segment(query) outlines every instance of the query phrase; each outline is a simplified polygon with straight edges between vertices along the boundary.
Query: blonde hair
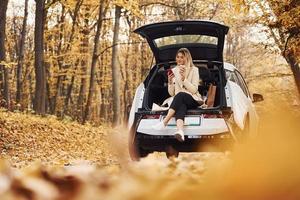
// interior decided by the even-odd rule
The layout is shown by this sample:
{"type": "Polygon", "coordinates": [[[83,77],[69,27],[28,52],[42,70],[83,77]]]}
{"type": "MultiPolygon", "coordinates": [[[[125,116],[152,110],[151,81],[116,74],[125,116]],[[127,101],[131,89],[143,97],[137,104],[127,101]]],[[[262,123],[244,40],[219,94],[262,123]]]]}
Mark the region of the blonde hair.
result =
{"type": "Polygon", "coordinates": [[[176,56],[180,53],[182,53],[186,58],[186,66],[189,67],[193,67],[194,65],[192,58],[192,57],[189,50],[186,48],[181,48],[177,51],[176,56]]]}

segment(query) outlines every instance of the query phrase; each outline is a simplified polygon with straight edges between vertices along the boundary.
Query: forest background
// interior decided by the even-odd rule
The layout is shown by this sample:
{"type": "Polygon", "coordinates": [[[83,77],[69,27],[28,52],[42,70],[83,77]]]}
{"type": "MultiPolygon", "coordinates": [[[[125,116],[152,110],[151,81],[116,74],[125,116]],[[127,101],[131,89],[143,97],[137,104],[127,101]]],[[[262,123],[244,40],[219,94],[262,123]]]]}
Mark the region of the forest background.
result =
{"type": "Polygon", "coordinates": [[[159,0],[76,0],[0,0],[0,146],[1,150],[0,167],[0,199],[182,199],[188,197],[192,199],[273,199],[300,199],[298,188],[300,176],[299,138],[300,50],[300,0],[294,0],[159,0]],[[233,64],[241,71],[247,82],[251,93],[263,93],[264,101],[255,103],[260,119],[260,125],[257,140],[236,147],[232,152],[210,153],[180,154],[179,158],[168,159],[160,153],[155,152],[139,162],[129,162],[126,122],[127,116],[136,88],[144,79],[153,63],[152,54],[145,40],[132,32],[137,28],[148,23],[187,19],[216,21],[230,27],[226,40],[224,52],[225,61],[233,64]],[[115,128],[110,126],[122,125],[115,128]]]}
{"type": "Polygon", "coordinates": [[[225,61],[232,63],[241,71],[252,92],[263,94],[265,99],[263,103],[257,104],[260,112],[277,109],[279,104],[299,108],[300,78],[299,62],[300,58],[300,2],[296,0],[209,0],[201,1],[181,0],[177,1],[173,0],[160,1],[156,0],[118,0],[114,1],[100,0],[26,0],[22,1],[8,0],[0,0],[0,98],[1,106],[9,110],[27,112],[43,115],[51,114],[66,119],[74,120],[84,123],[88,122],[96,125],[105,124],[117,125],[126,122],[128,113],[137,87],[144,79],[153,63],[152,54],[145,40],[132,32],[142,25],[157,22],[175,20],[196,19],[217,21],[231,27],[226,39],[224,54],[225,61]]]}

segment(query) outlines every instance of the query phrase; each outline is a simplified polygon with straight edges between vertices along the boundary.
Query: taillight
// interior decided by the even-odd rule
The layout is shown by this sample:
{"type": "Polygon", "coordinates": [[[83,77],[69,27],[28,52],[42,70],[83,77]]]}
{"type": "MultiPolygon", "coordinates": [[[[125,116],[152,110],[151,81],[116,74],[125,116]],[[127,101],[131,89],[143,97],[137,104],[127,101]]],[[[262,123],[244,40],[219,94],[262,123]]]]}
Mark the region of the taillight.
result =
{"type": "Polygon", "coordinates": [[[225,117],[221,114],[203,114],[203,118],[223,118],[225,117]]]}
{"type": "Polygon", "coordinates": [[[160,115],[145,115],[141,118],[144,119],[159,119],[160,117],[160,115]]]}
{"type": "Polygon", "coordinates": [[[222,113],[224,118],[227,119],[228,119],[232,116],[233,112],[231,109],[231,107],[226,107],[222,109],[222,113]]]}

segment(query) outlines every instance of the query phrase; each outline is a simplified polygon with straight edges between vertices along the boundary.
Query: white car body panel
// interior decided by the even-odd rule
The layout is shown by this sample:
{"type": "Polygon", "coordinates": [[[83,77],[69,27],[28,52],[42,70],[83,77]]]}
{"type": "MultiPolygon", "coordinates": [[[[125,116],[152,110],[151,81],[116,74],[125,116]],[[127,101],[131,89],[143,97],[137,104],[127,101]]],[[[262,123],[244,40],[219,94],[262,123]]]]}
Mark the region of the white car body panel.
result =
{"type": "Polygon", "coordinates": [[[244,128],[244,121],[247,114],[249,110],[249,104],[248,99],[244,94],[241,88],[235,83],[229,80],[227,82],[227,87],[229,88],[231,99],[231,106],[233,111],[234,119],[234,120],[239,127],[239,128],[243,130],[244,128]]]}
{"type": "MultiPolygon", "coordinates": [[[[220,118],[214,119],[208,119],[201,117],[201,125],[199,126],[184,126],[184,131],[185,135],[209,135],[222,133],[228,131],[228,128],[226,124],[224,119],[220,118]]],[[[173,135],[176,130],[176,126],[166,126],[166,128],[165,129],[161,131],[157,131],[152,129],[151,126],[161,121],[163,119],[142,119],[137,130],[139,132],[144,134],[155,135],[173,135]]]]}
{"type": "Polygon", "coordinates": [[[230,94],[230,90],[229,89],[228,82],[225,87],[226,102],[228,107],[231,107],[232,105],[232,100],[230,94]]]}
{"type": "Polygon", "coordinates": [[[142,108],[143,99],[145,90],[144,85],[142,82],[137,88],[135,94],[131,108],[128,121],[128,128],[130,129],[134,121],[135,112],[139,111],[138,110],[138,108],[142,108]]]}
{"type": "MultiPolygon", "coordinates": [[[[255,137],[257,135],[259,118],[256,112],[255,106],[253,103],[251,98],[246,96],[242,90],[239,85],[227,79],[227,83],[225,89],[227,104],[227,106],[231,107],[233,111],[234,119],[235,123],[237,124],[239,128],[243,130],[247,114],[248,114],[250,126],[250,131],[251,137],[255,137]]],[[[232,71],[237,70],[233,65],[225,62],[223,67],[227,70],[232,71]]]]}

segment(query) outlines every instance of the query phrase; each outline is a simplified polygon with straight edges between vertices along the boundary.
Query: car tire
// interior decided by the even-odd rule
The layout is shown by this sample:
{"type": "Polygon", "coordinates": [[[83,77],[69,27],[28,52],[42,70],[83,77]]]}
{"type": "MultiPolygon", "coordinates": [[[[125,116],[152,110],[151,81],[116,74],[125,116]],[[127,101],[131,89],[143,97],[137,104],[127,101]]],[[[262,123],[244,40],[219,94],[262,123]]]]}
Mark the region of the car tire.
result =
{"type": "Polygon", "coordinates": [[[173,157],[177,158],[179,155],[179,151],[172,146],[170,145],[169,144],[166,148],[166,156],[169,160],[170,159],[173,157]]]}
{"type": "Polygon", "coordinates": [[[141,157],[142,158],[148,156],[149,153],[150,152],[140,147],[139,144],[138,139],[134,136],[136,136],[136,133],[132,131],[131,130],[129,136],[128,140],[128,144],[130,159],[131,157],[132,161],[139,161],[141,157]]]}

